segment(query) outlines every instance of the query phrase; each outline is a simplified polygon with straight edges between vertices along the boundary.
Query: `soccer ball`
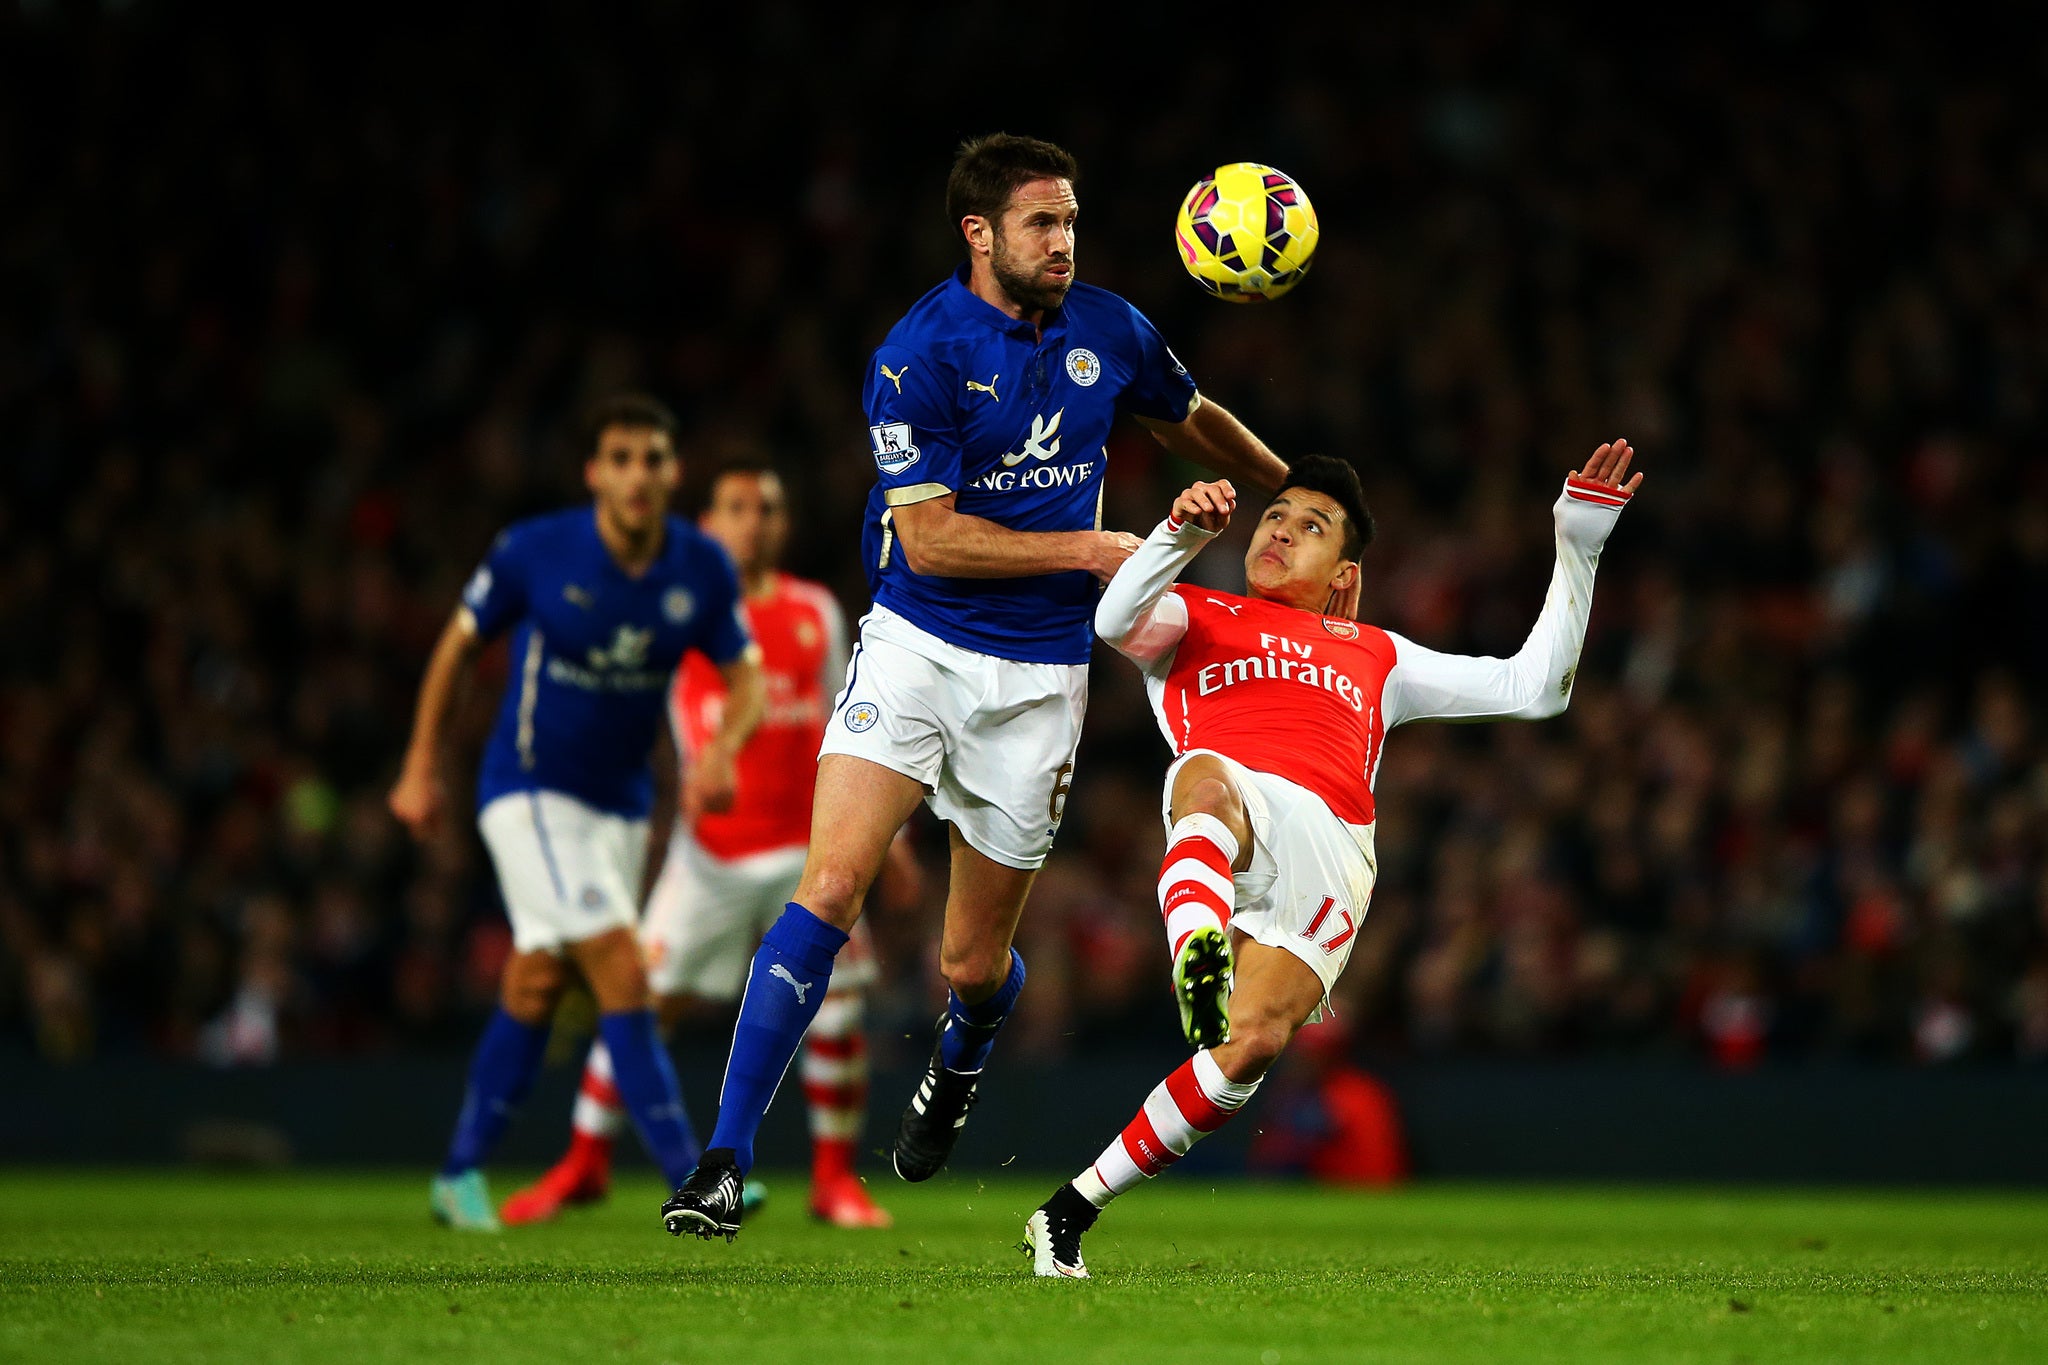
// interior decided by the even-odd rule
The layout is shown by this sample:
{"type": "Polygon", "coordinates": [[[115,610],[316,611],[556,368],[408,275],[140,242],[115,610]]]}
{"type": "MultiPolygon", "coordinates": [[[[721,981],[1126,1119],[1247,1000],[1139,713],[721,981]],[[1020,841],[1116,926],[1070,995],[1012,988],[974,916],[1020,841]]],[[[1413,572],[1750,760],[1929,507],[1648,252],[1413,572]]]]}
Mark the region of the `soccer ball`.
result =
{"type": "Polygon", "coordinates": [[[1319,239],[1318,217],[1303,189],[1287,175],[1264,164],[1242,162],[1224,165],[1197,181],[1181,204],[1176,223],[1176,241],[1185,269],[1205,290],[1227,301],[1246,303],[1276,299],[1293,288],[1308,270],[1319,239]]]}

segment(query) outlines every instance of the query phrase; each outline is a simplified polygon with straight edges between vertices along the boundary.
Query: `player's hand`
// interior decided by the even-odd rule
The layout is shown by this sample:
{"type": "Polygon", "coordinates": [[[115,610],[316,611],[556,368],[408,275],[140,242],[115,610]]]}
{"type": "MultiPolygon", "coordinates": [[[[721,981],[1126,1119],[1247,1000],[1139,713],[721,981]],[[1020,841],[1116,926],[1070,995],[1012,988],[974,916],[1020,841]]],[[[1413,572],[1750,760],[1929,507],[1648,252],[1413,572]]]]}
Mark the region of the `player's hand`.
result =
{"type": "Polygon", "coordinates": [[[1226,528],[1234,511],[1236,499],[1234,487],[1227,479],[1214,482],[1197,481],[1175,498],[1171,516],[1184,523],[1190,523],[1207,532],[1216,533],[1226,528]]]}
{"type": "Polygon", "coordinates": [[[1101,531],[1093,533],[1097,539],[1089,570],[1098,580],[1107,583],[1122,565],[1143,543],[1142,538],[1126,532],[1101,531]]]}
{"type": "Polygon", "coordinates": [[[731,808],[735,796],[737,779],[735,757],[722,746],[712,742],[692,760],[681,797],[682,816],[686,824],[693,824],[702,814],[723,812],[731,808]]]}
{"type": "Polygon", "coordinates": [[[427,841],[440,831],[445,804],[445,791],[439,777],[430,766],[418,766],[408,762],[386,800],[389,809],[417,840],[427,841]]]}
{"type": "Polygon", "coordinates": [[[1582,469],[1573,471],[1571,477],[1613,491],[1632,496],[1644,479],[1640,472],[1628,479],[1628,469],[1635,453],[1627,440],[1623,439],[1600,445],[1582,469]]]}

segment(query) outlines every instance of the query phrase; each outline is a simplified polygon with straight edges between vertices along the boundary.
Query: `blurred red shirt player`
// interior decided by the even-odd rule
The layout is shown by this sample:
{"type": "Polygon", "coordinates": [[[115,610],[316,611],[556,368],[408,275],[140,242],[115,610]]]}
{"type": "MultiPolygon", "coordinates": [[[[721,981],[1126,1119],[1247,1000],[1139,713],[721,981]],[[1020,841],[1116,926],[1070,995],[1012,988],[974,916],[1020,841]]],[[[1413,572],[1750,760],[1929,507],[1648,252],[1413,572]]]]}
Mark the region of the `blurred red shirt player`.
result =
{"type": "MultiPolygon", "coordinates": [[[[639,933],[665,1028],[706,1003],[737,1003],[760,937],[783,911],[801,874],[809,838],[819,744],[846,669],[848,645],[843,612],[827,587],[778,570],[790,524],[781,478],[764,465],[735,464],[717,474],[699,526],[731,554],[741,577],[746,624],[761,652],[767,699],[764,719],[735,759],[736,795],[725,810],[679,809],[660,875],[651,892],[639,933]]],[[[822,1008],[805,1037],[801,1068],[813,1146],[812,1214],[842,1227],[888,1226],[890,1217],[873,1203],[853,1169],[854,1150],[865,1115],[867,1064],[861,993],[875,978],[873,951],[863,926],[841,954],[822,1008]]],[[[563,1205],[595,1202],[608,1190],[611,1143],[624,1121],[602,1043],[592,1047],[577,1100],[571,1149],[544,1177],[507,1200],[500,1214],[507,1224],[551,1219],[563,1205]]],[[[726,693],[718,671],[691,657],[678,671],[670,695],[670,718],[685,770],[715,742],[726,693]]],[[[879,890],[885,899],[899,899],[914,887],[916,872],[907,844],[899,839],[879,890]]]]}

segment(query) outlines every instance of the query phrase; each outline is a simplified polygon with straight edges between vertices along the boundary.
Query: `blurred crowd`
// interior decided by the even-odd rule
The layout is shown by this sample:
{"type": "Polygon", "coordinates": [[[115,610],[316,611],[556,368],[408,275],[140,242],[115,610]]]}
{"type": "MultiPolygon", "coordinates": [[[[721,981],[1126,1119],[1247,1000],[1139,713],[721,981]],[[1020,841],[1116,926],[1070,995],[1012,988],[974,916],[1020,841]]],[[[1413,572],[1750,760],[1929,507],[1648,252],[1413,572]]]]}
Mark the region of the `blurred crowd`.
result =
{"type": "MultiPolygon", "coordinates": [[[[2048,114],[2026,80],[2048,54],[2041,28],[1930,34],[1902,10],[1761,6],[1742,20],[1572,21],[1495,3],[1333,21],[1248,78],[1235,47],[1094,18],[1039,38],[881,8],[823,28],[794,6],[449,12],[395,29],[272,11],[231,26],[144,3],[108,12],[25,5],[0,27],[0,625],[0,1035],[57,1062],[136,1051],[232,1063],[468,1043],[510,942],[474,832],[416,849],[384,811],[428,649],[498,525],[578,496],[575,416],[598,395],[644,386],[679,409],[691,468],[764,452],[788,471],[801,523],[790,564],[865,609],[856,524],[871,471],[857,394],[864,357],[894,319],[958,260],[941,193],[954,142],[997,127],[1056,138],[1082,158],[1080,270],[1148,311],[1203,386],[1284,454],[1323,449],[1357,462],[1382,531],[1367,559],[1364,615],[1440,649],[1512,653],[1548,582],[1548,506],[1564,474],[1601,440],[1627,435],[1648,481],[1607,550],[1571,711],[1541,726],[1417,727],[1393,735],[1379,782],[1380,889],[1335,1004],[1356,1049],[1426,1053],[1665,1054],[1731,1068],[1820,1055],[1912,1064],[2048,1062],[2048,114]],[[1179,272],[1168,218],[1197,174],[1231,159],[1269,160],[1301,180],[1323,217],[1321,257],[1297,293],[1263,308],[1214,302],[1179,272]]],[[[1156,909],[1158,779],[1168,756],[1131,668],[1104,654],[1063,835],[1024,919],[1031,980],[1005,1048],[1045,1058],[1175,1036],[1156,909]]],[[[880,918],[882,1045],[931,1017],[941,876],[920,905],[880,918]]],[[[1109,524],[1145,531],[1188,475],[1134,427],[1111,446],[1109,524]]],[[[504,672],[489,654],[449,763],[463,791],[504,672]]],[[[1234,585],[1228,544],[1197,563],[1203,581],[1234,585]]],[[[936,875],[943,834],[920,816],[919,843],[936,875]]]]}

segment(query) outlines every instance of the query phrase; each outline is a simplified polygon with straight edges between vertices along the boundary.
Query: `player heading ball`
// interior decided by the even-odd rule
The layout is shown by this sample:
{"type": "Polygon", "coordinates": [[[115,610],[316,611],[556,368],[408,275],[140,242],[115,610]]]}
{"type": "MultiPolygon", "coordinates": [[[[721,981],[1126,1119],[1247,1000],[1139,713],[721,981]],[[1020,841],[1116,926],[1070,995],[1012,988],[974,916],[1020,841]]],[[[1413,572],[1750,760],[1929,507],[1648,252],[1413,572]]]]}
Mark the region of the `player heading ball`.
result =
{"type": "Polygon", "coordinates": [[[866,508],[862,550],[874,602],[821,748],[810,844],[799,888],[754,957],[727,1069],[716,1130],[698,1168],[662,1209],[671,1233],[731,1237],[740,1229],[740,1195],[762,1115],[794,1056],[896,831],[921,801],[951,826],[951,871],[939,965],[950,989],[927,1069],[899,1122],[890,1162],[905,1180],[930,1179],[949,1159],[999,1032],[1023,990],[1026,968],[1011,944],[1028,891],[1060,825],[1084,711],[1092,616],[1101,587],[1140,543],[1100,524],[1107,440],[1120,412],[1138,420],[1172,452],[1220,475],[1271,488],[1285,471],[1281,461],[1222,407],[1206,399],[1148,319],[1120,296],[1077,281],[1078,167],[1069,152],[1043,140],[998,133],[962,145],[947,183],[947,212],[967,261],[910,307],[869,361],[863,398],[876,477],[866,508]]]}

